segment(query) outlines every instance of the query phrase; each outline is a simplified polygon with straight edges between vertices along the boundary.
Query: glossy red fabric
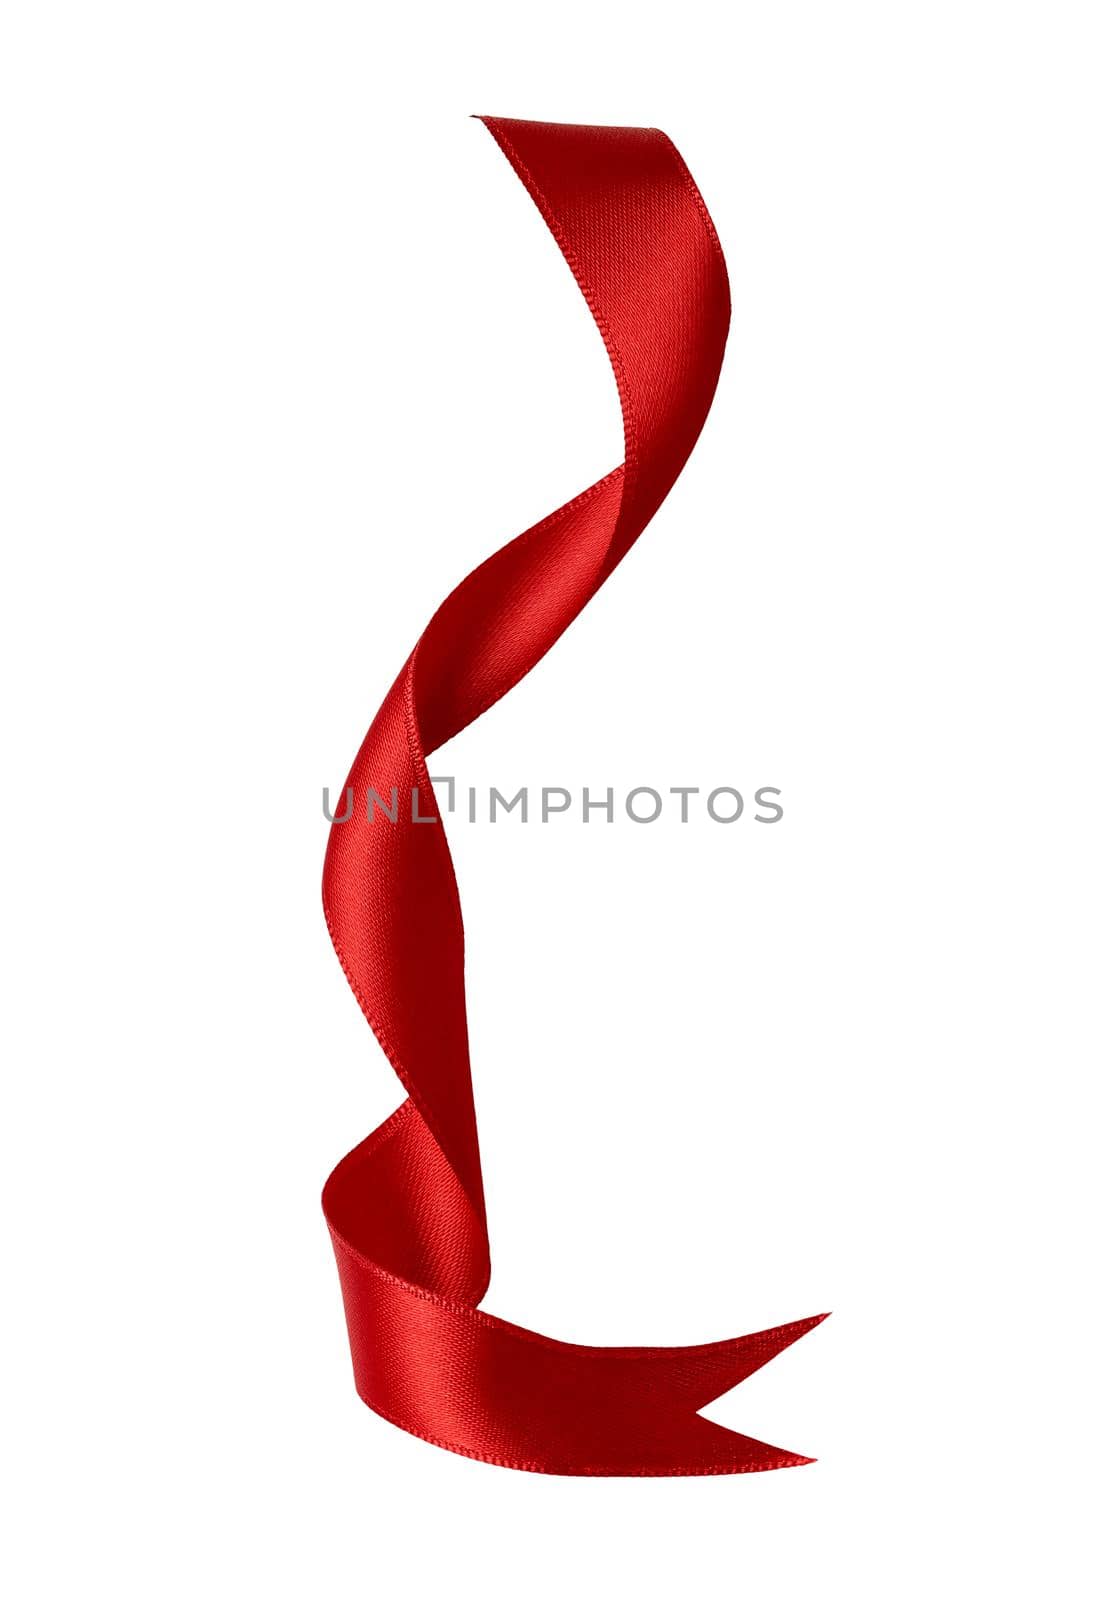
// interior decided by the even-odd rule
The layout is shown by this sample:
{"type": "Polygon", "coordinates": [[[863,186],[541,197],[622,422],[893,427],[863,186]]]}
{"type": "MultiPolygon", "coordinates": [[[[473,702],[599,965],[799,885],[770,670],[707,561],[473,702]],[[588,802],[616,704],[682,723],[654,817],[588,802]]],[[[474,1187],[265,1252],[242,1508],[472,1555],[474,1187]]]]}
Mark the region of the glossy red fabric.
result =
{"type": "Polygon", "coordinates": [[[340,1164],[326,1184],[324,1202],[343,1290],[357,1392],[380,1415],[428,1441],[481,1460],[532,1471],[586,1475],[724,1474],[798,1464],[808,1459],[727,1430],[695,1414],[817,1324],[819,1317],[716,1343],[682,1348],[588,1348],[545,1338],[476,1309],[489,1280],[489,1248],[466,1031],[462,919],[442,822],[413,823],[411,791],[419,789],[419,814],[439,818],[424,759],[514,686],[550,648],[642,532],[682,469],[707,415],[721,366],[730,312],[726,267],[711,219],[674,145],[657,130],[482,119],[535,202],[569,264],[599,328],[615,373],[624,422],[625,463],[495,554],[459,585],[432,619],[383,702],[346,781],[357,801],[348,820],[332,824],[322,888],[329,931],[351,987],[409,1097],[392,1116],[340,1164]],[[395,823],[364,803],[370,788],[398,811],[395,823]]]}

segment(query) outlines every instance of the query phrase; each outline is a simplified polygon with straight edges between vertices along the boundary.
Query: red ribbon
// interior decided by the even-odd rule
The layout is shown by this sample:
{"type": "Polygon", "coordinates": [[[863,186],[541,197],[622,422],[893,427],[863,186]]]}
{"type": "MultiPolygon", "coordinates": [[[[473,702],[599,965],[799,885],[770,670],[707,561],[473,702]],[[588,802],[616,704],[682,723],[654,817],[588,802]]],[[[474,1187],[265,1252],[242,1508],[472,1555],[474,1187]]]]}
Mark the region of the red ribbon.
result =
{"type": "Polygon", "coordinates": [[[731,306],[722,251],[706,208],[675,146],[657,130],[563,125],[485,118],[485,123],[531,195],[570,266],[602,335],[617,381],[626,437],[624,464],[488,559],[455,589],[431,620],[373,722],[347,780],[346,792],[398,797],[396,823],[360,805],[331,829],[322,890],[329,930],[349,983],[409,1098],[329,1177],[323,1200],[342,1284],[357,1392],[378,1414],[434,1444],[484,1461],[532,1471],[584,1475],[681,1475],[752,1471],[803,1463],[809,1459],[732,1432],[696,1414],[822,1320],[816,1317],[738,1338],[685,1348],[591,1348],[548,1339],[476,1309],[489,1283],[489,1249],[468,1051],[463,975],[463,931],[457,888],[441,821],[411,823],[412,792],[418,790],[418,815],[439,818],[424,759],[510,690],[544,655],[617,565],[657,510],[692,450],[709,409],[722,362],[731,306]]]}

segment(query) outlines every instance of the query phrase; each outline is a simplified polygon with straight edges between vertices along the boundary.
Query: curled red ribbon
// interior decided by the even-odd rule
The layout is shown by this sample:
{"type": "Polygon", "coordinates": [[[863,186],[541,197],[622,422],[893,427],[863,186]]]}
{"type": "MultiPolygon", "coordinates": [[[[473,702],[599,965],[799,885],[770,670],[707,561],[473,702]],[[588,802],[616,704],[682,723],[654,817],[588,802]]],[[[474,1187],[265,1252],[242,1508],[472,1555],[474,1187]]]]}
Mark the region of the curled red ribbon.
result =
{"type": "Polygon", "coordinates": [[[329,931],[350,985],[409,1098],[335,1169],[323,1195],[343,1292],[357,1390],[374,1411],[430,1442],[474,1458],[524,1470],[577,1475],[681,1475],[742,1472],[800,1464],[809,1459],[725,1429],[696,1413],[823,1320],[817,1317],[717,1343],[678,1348],[594,1348],[549,1339],[476,1309],[490,1280],[489,1249],[466,1030],[462,922],[456,883],[441,821],[408,826],[413,790],[422,816],[439,817],[424,758],[491,706],[536,664],[599,588],[653,516],[688,458],[708,412],[722,363],[730,313],[727,273],[714,226],[678,151],[658,130],[483,120],[532,197],[566,258],[601,332],[616,378],[624,423],[625,463],[492,556],[457,587],[434,615],[376,716],[347,779],[345,791],[397,797],[397,824],[371,819],[362,805],[331,828],[322,889],[329,931]]]}

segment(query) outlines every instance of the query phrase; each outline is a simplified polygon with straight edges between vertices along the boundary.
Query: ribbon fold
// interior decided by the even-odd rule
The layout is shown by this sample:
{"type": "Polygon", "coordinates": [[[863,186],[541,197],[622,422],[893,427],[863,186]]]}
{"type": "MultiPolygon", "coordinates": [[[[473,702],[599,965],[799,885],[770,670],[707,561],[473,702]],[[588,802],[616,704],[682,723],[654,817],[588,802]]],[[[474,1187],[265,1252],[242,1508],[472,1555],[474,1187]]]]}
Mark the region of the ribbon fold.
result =
{"type": "Polygon", "coordinates": [[[418,788],[420,815],[439,815],[424,760],[513,687],[552,646],[644,530],[680,472],[705,421],[720,371],[731,311],[723,254],[707,209],[674,145],[659,131],[482,118],[548,224],[599,327],[616,379],[624,424],[625,462],[604,478],[491,556],[446,598],[414,648],[368,731],[343,790],[398,795],[397,824],[369,820],[362,806],[330,830],[322,895],[330,935],[353,993],[409,1096],[392,1116],[338,1165],[322,1196],[342,1285],[356,1386],[368,1406],[407,1431],[457,1453],[516,1469],[559,1474],[649,1476],[733,1473],[801,1464],[810,1459],[737,1434],[696,1414],[823,1320],[815,1317],[742,1337],[681,1348],[588,1348],[543,1337],[477,1309],[489,1282],[490,1258],[467,1039],[460,904],[443,826],[405,826],[411,792],[418,788]]]}

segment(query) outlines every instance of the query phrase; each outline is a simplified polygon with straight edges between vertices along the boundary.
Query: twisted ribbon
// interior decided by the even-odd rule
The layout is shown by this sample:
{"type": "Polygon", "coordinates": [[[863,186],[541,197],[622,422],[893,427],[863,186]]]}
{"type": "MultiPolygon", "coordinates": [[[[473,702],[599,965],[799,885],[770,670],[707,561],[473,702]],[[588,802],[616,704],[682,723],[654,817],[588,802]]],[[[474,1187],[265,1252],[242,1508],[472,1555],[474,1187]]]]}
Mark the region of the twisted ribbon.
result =
{"type": "Polygon", "coordinates": [[[751,1471],[800,1464],[809,1459],[739,1435],[696,1414],[822,1320],[819,1316],[730,1340],[681,1348],[592,1348],[542,1337],[477,1309],[489,1281],[489,1248],[468,1051],[463,975],[463,931],[456,881],[424,760],[512,688],[554,644],[636,540],[675,481],[705,421],[721,367],[731,307],[723,255],[709,214],[675,146],[659,131],[482,118],[540,211],[570,266],[600,331],[616,378],[624,424],[625,463],[485,561],[450,594],[427,626],[374,719],[344,789],[397,798],[397,823],[373,819],[362,805],[331,829],[322,888],[329,931],[350,986],[409,1097],[329,1178],[322,1198],[341,1278],[357,1392],[378,1414],[434,1444],[484,1461],[532,1471],[579,1475],[684,1475],[751,1471]],[[415,790],[426,825],[408,825],[415,790]]]}

